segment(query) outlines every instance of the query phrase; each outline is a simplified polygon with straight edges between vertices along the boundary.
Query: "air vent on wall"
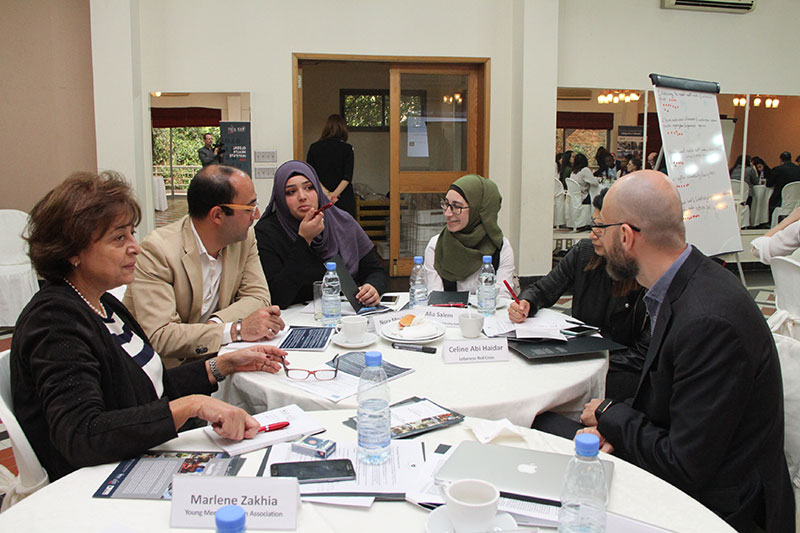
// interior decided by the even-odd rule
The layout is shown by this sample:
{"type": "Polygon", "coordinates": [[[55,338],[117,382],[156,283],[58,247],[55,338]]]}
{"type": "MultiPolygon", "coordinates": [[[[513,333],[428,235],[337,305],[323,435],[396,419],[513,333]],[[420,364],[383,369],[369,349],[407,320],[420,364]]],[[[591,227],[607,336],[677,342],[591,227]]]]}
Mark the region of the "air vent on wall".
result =
{"type": "Polygon", "coordinates": [[[661,3],[662,8],[719,12],[736,13],[747,13],[752,11],[756,6],[757,0],[662,0],[661,3]]]}
{"type": "Polygon", "coordinates": [[[576,88],[557,88],[557,100],[584,101],[592,100],[592,89],[576,88]]]}

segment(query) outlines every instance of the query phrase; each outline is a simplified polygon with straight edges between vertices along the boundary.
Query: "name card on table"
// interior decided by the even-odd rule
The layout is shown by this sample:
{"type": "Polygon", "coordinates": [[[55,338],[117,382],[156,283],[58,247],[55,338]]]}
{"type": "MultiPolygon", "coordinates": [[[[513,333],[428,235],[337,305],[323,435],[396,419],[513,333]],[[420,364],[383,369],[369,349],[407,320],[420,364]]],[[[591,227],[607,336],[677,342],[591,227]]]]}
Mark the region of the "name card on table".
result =
{"type": "Polygon", "coordinates": [[[215,529],[215,514],[218,509],[227,505],[238,505],[246,511],[246,525],[248,530],[278,529],[285,530],[296,530],[299,501],[299,486],[296,478],[230,477],[175,475],[172,481],[172,502],[170,528],[192,528],[215,529]]]}
{"type": "Polygon", "coordinates": [[[425,316],[441,323],[448,327],[459,327],[459,316],[469,311],[467,309],[455,307],[445,307],[429,306],[423,308],[425,316]]]}
{"type": "Polygon", "coordinates": [[[398,312],[390,312],[378,314],[372,316],[373,326],[376,332],[376,333],[380,333],[383,327],[390,323],[399,321],[403,316],[410,313],[402,311],[398,312]]]}
{"type": "Polygon", "coordinates": [[[500,338],[474,339],[466,340],[446,340],[443,344],[443,359],[445,363],[473,363],[507,361],[509,360],[509,354],[507,340],[504,336],[500,338]]]}

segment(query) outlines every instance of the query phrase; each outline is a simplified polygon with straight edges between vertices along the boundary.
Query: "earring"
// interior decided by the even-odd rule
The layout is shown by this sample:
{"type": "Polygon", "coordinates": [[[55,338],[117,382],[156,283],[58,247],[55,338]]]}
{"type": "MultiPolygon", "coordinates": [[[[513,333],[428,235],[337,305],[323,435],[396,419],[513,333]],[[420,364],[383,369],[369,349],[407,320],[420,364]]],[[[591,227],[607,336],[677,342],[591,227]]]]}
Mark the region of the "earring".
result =
{"type": "Polygon", "coordinates": [[[77,268],[79,265],[79,261],[76,260],[73,264],[74,268],[77,268]]]}

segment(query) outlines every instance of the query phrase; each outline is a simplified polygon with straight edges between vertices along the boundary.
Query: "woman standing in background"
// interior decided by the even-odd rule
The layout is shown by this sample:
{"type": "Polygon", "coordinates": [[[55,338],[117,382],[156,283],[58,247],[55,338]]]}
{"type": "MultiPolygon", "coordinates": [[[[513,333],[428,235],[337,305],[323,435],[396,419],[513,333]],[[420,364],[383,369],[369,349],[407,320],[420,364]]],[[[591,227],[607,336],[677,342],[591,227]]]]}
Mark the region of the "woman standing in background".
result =
{"type": "Polygon", "coordinates": [[[337,114],[332,114],[328,118],[319,140],[310,146],[307,156],[307,163],[313,167],[317,174],[323,187],[323,191],[337,207],[347,212],[355,218],[355,196],[352,184],[352,180],[354,164],[354,153],[352,145],[346,142],[349,136],[344,118],[337,114]]]}

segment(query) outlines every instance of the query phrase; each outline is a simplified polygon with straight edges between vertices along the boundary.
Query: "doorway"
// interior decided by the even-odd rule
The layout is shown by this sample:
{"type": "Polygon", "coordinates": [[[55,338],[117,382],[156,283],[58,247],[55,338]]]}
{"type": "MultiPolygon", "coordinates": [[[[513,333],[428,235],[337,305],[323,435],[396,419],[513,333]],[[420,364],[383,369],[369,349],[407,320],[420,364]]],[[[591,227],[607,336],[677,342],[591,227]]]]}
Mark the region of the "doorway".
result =
{"type": "Polygon", "coordinates": [[[414,255],[423,255],[428,240],[445,226],[438,200],[453,181],[464,174],[477,173],[488,178],[488,126],[490,61],[486,58],[451,58],[340,56],[320,54],[293,54],[294,92],[294,157],[303,161],[311,143],[318,139],[328,115],[339,112],[346,119],[355,153],[354,178],[358,205],[356,218],[375,243],[378,254],[388,262],[390,276],[408,276],[414,255]]]}

